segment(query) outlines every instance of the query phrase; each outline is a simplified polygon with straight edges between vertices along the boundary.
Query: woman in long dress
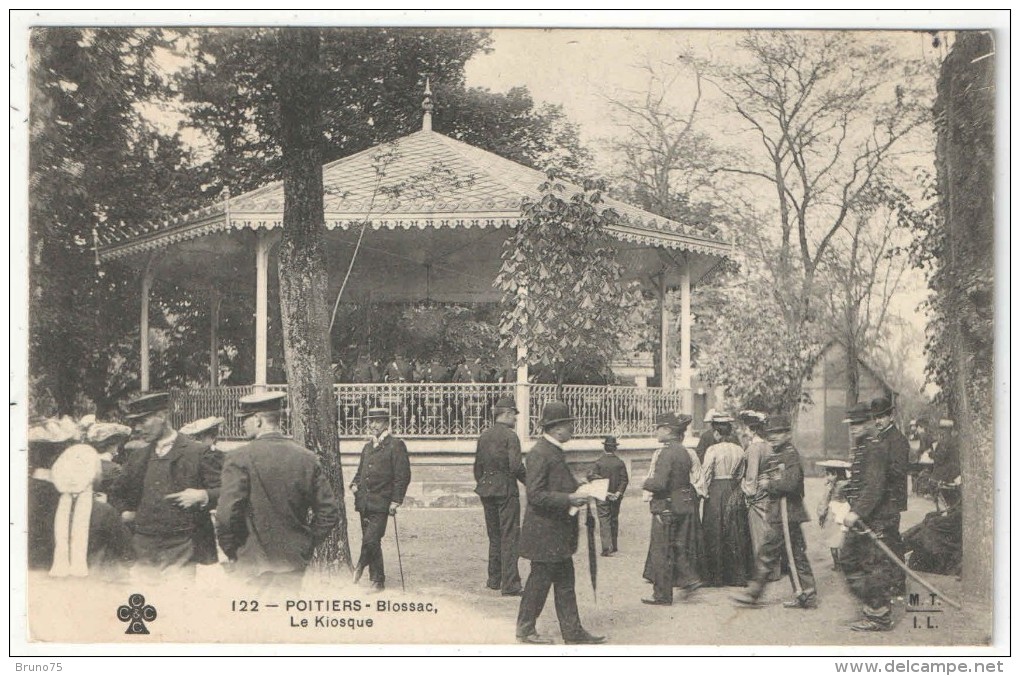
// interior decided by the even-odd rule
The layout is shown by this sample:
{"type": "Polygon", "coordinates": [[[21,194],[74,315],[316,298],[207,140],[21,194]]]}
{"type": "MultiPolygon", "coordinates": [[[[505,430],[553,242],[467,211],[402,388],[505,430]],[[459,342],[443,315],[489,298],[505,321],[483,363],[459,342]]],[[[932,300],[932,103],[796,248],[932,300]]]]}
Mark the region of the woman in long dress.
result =
{"type": "MultiPolygon", "coordinates": [[[[703,524],[706,583],[712,586],[743,586],[747,580],[747,548],[739,539],[746,536],[739,532],[728,532],[726,519],[728,507],[733,491],[739,491],[744,465],[744,450],[736,441],[730,428],[734,418],[720,412],[713,420],[713,425],[722,427],[722,440],[709,447],[704,458],[703,471],[709,495],[704,508],[703,524]]],[[[729,516],[740,518],[731,508],[729,516]]]]}

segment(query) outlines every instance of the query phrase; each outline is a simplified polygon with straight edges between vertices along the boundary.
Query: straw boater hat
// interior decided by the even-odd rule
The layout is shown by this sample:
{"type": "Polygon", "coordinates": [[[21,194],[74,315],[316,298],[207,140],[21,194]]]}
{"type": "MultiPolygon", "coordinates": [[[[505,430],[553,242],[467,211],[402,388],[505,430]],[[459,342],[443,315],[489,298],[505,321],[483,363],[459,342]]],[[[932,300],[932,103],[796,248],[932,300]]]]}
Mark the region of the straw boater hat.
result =
{"type": "Polygon", "coordinates": [[[816,461],[816,466],[827,470],[840,471],[847,471],[851,469],[851,463],[843,460],[822,460],[817,462],[816,461]]]}
{"type": "Polygon", "coordinates": [[[707,423],[711,423],[715,417],[718,413],[714,408],[710,408],[706,413],[703,422],[707,423]]]}
{"type": "Polygon", "coordinates": [[[128,426],[110,422],[97,422],[90,426],[85,440],[90,444],[102,444],[120,437],[126,438],[131,435],[132,429],[128,426]]]}
{"type": "Polygon", "coordinates": [[[713,417],[708,421],[712,423],[721,424],[728,424],[734,422],[734,418],[728,413],[724,411],[714,411],[713,417]]]}
{"type": "Polygon", "coordinates": [[[544,406],[539,424],[543,428],[560,423],[576,420],[571,414],[568,407],[565,403],[557,401],[549,401],[544,406]]]}
{"type": "Polygon", "coordinates": [[[209,431],[215,431],[225,422],[224,418],[213,416],[199,419],[191,422],[181,427],[179,431],[184,434],[193,437],[209,431]]]}
{"type": "Polygon", "coordinates": [[[368,409],[367,418],[368,420],[377,419],[389,419],[391,416],[390,410],[385,407],[373,407],[368,409]]]}

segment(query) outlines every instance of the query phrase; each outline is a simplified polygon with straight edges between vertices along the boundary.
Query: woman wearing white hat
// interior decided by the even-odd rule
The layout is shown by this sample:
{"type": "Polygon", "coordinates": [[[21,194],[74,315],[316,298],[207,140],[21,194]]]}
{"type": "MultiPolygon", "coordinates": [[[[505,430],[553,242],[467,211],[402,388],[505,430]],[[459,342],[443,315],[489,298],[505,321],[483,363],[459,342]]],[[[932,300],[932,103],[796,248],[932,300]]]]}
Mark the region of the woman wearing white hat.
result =
{"type": "Polygon", "coordinates": [[[52,523],[54,547],[49,575],[53,577],[91,577],[118,578],[125,572],[124,566],[134,558],[130,534],[114,508],[97,499],[94,489],[101,476],[101,462],[98,454],[90,445],[76,444],[67,448],[54,463],[51,472],[51,481],[60,496],[52,523]]]}

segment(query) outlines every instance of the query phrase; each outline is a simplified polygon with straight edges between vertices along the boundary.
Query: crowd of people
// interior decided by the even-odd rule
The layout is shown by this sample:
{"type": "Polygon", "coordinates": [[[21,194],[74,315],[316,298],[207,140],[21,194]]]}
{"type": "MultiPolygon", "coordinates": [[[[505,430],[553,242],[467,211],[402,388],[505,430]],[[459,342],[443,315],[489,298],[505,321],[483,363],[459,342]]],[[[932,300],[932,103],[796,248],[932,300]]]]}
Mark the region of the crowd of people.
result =
{"type": "MultiPolygon", "coordinates": [[[[148,393],[129,402],[124,424],[65,418],[34,421],[29,430],[28,541],[29,567],[56,577],[121,578],[127,574],[158,582],[193,578],[197,566],[221,559],[235,579],[259,589],[299,590],[314,549],[330,535],[340,519],[339,503],[318,457],[280,432],[286,394],[270,391],[241,397],[238,413],[249,443],[224,454],[214,444],[223,418],[199,419],[175,431],[169,422],[167,393],[148,393]]],[[[788,416],[710,411],[705,420],[711,425],[694,449],[682,443],[692,418],[667,412],[654,421],[658,443],[641,489],[652,518],[643,576],[653,587],[644,603],[663,607],[688,598],[703,586],[742,588],[732,598],[739,607],[759,608],[766,585],[787,573],[793,592],[785,607],[814,609],[818,594],[801,524],[812,520],[804,504],[804,472],[788,416]]],[[[618,552],[619,514],[630,478],[614,437],[604,439],[604,452],[579,480],[567,464],[564,446],[573,436],[575,418],[563,402],[546,402],[538,421],[543,433],[525,457],[514,427],[518,413],[513,399],[503,397],[493,407],[493,423],[478,437],[474,473],[489,542],[486,587],[521,599],[515,636],[523,643],[551,643],[536,632],[536,621],[552,588],[562,636],[567,643],[600,643],[607,640],[582,628],[574,588],[573,556],[578,547],[579,511],[593,503],[600,527],[602,557],[618,552]],[[518,558],[530,559],[530,573],[522,583],[518,558]],[[522,524],[519,484],[526,486],[526,507],[522,524]],[[585,490],[581,484],[603,481],[601,493],[585,490]]],[[[822,462],[829,476],[817,516],[834,561],[862,608],[862,619],[850,627],[858,631],[883,631],[892,628],[891,600],[904,592],[903,572],[875,543],[879,539],[915,569],[943,572],[959,567],[959,452],[947,420],[943,437],[924,452],[937,458],[933,468],[945,506],[900,537],[900,513],[906,509],[911,446],[894,422],[892,403],[881,398],[849,408],[846,419],[853,442],[850,461],[822,462]]],[[[403,503],[412,474],[405,443],[390,432],[390,409],[373,407],[368,413],[369,438],[350,487],[361,526],[361,550],[353,573],[357,584],[367,569],[372,592],[386,589],[381,541],[403,503]]]]}

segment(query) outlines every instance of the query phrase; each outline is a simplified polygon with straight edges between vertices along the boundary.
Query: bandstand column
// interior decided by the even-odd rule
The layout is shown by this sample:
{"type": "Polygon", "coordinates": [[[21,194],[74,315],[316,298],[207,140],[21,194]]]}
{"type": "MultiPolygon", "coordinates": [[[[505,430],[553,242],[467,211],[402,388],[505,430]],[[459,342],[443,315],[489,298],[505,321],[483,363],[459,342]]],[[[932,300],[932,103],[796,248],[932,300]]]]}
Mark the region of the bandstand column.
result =
{"type": "Polygon", "coordinates": [[[674,385],[674,374],[669,352],[669,331],[671,324],[671,318],[667,303],[667,294],[666,275],[664,271],[659,279],[658,296],[660,319],[660,388],[665,389],[672,389],[674,385]]]}
{"type": "Polygon", "coordinates": [[[211,289],[210,295],[210,387],[217,387],[219,383],[219,367],[218,352],[219,346],[218,335],[219,317],[222,299],[220,292],[216,289],[211,289]]]}
{"type": "MultiPolygon", "coordinates": [[[[530,438],[530,399],[529,372],[527,360],[527,351],[524,345],[518,343],[516,356],[517,360],[515,395],[515,400],[518,411],[516,427],[516,432],[522,444],[526,444],[530,438]]],[[[518,302],[523,303],[527,301],[527,287],[518,287],[518,302]]]]}
{"type": "Polygon", "coordinates": [[[157,259],[154,253],[149,258],[142,276],[141,291],[140,326],[140,389],[144,392],[150,390],[150,359],[149,336],[149,298],[154,279],[157,259]]]}
{"type": "Polygon", "coordinates": [[[258,229],[256,237],[256,290],[255,327],[255,385],[257,390],[264,390],[267,383],[267,344],[268,322],[268,275],[269,241],[268,232],[263,229],[258,229]]]}
{"type": "Polygon", "coordinates": [[[689,258],[685,252],[680,284],[681,301],[680,318],[680,381],[677,385],[684,390],[684,397],[685,413],[693,413],[693,400],[690,393],[691,383],[691,329],[692,325],[691,306],[691,288],[689,258]]]}

